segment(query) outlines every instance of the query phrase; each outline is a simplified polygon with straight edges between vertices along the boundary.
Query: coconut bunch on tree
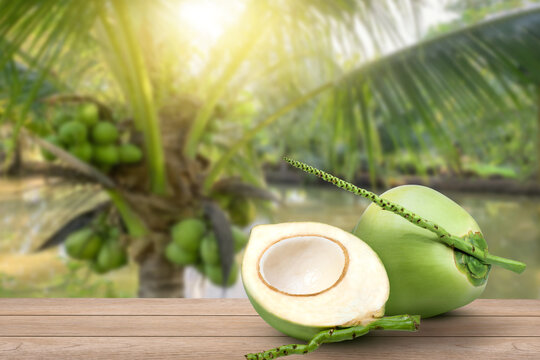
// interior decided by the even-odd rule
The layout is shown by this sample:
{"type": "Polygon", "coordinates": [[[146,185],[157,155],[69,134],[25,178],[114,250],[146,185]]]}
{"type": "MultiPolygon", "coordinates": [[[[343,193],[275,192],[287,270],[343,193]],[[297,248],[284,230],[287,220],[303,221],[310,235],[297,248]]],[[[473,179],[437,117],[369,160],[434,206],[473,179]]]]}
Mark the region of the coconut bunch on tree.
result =
{"type": "Polygon", "coordinates": [[[160,195],[147,191],[151,185],[148,166],[144,161],[142,135],[128,120],[112,121],[112,109],[92,98],[81,105],[81,97],[74,95],[52,96],[47,101],[53,107],[47,132],[40,138],[31,136],[41,147],[42,157],[53,165],[68,166],[75,182],[83,175],[86,182],[96,182],[109,192],[112,203],[98,206],[94,211],[84,213],[73,219],[49,238],[41,247],[43,249],[65,241],[66,253],[74,259],[89,261],[93,270],[101,274],[119,268],[127,263],[128,255],[140,264],[141,278],[153,278],[141,284],[141,294],[145,294],[144,284],[149,284],[148,295],[155,294],[157,289],[167,283],[168,292],[159,296],[182,292],[181,268],[192,265],[216,286],[231,286],[237,281],[239,269],[233,255],[242,250],[247,241],[247,235],[243,228],[253,222],[256,214],[255,202],[276,200],[273,194],[236,178],[221,178],[206,195],[202,184],[210,161],[200,154],[192,161],[182,153],[182,142],[191,120],[177,117],[165,108],[160,114],[162,121],[162,141],[169,179],[166,194],[160,195]],[[104,215],[117,224],[113,227],[104,225],[104,215]],[[83,154],[76,150],[88,146],[89,154],[83,154]],[[224,257],[230,262],[224,267],[224,257]]]}

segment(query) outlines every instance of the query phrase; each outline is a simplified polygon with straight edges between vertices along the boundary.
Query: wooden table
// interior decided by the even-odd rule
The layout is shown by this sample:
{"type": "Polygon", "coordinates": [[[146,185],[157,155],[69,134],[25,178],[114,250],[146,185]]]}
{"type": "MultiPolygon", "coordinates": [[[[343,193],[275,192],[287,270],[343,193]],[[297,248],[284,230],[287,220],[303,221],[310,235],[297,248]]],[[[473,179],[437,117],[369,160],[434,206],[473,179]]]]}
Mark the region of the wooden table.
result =
{"type": "MultiPolygon", "coordinates": [[[[0,299],[0,359],[226,359],[241,359],[245,353],[263,350],[285,344],[299,342],[281,334],[269,326],[256,314],[247,300],[243,299],[0,299]]],[[[478,300],[470,305],[437,318],[422,320],[420,332],[414,333],[377,331],[356,340],[337,344],[326,344],[313,353],[305,356],[293,356],[289,359],[452,359],[540,359],[540,300],[478,300]]]]}

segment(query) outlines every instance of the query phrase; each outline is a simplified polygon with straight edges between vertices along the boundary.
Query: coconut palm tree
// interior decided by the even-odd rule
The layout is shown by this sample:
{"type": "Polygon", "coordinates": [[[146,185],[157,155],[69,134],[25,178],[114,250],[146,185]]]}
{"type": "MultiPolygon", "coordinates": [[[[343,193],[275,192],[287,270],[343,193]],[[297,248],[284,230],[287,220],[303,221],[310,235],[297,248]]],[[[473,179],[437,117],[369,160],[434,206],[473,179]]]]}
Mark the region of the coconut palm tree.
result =
{"type": "MultiPolygon", "coordinates": [[[[241,1],[232,22],[211,46],[203,46],[177,19],[179,1],[156,1],[97,0],[85,2],[43,0],[17,2],[0,0],[0,60],[3,107],[3,121],[10,123],[14,138],[31,139],[60,159],[60,163],[47,166],[47,172],[73,181],[98,184],[108,192],[112,207],[103,204],[72,219],[41,247],[59,243],[72,231],[87,225],[105,212],[125,227],[124,243],[140,266],[140,296],[182,296],[181,267],[171,265],[163,256],[172,225],[183,218],[205,217],[217,236],[223,274],[228,274],[233,262],[233,242],[229,223],[235,214],[225,213],[222,198],[273,199],[265,190],[260,167],[261,154],[253,151],[253,142],[262,131],[275,124],[285,128],[299,120],[308,124],[331,124],[330,139],[344,141],[350,149],[362,146],[369,160],[371,175],[375,177],[380,156],[378,128],[386,127],[397,146],[409,146],[404,135],[428,133],[427,139],[453,164],[457,129],[473,126],[478,119],[467,116],[472,108],[516,106],[532,92],[515,85],[515,79],[538,84],[532,77],[536,74],[539,10],[522,11],[434,38],[383,56],[392,47],[406,42],[400,34],[413,26],[419,1],[375,1],[367,0],[332,2],[313,0],[283,1],[241,1]],[[47,132],[48,120],[42,120],[53,105],[77,102],[95,104],[102,118],[118,117],[130,140],[144,148],[144,163],[111,169],[100,169],[39,138],[47,132]]],[[[343,164],[349,176],[355,171],[358,158],[353,151],[343,164]]],[[[457,140],[464,143],[479,134],[465,134],[457,140]]],[[[329,149],[329,159],[335,158],[334,149],[329,149]]]]}

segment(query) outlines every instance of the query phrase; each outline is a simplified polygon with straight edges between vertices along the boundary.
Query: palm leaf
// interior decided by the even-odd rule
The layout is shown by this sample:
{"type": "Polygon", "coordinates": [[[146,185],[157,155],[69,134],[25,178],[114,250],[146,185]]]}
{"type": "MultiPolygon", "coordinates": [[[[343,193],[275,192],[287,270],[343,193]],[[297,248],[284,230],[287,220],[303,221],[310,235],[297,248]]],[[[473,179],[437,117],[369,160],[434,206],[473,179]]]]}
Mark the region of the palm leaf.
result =
{"type": "MultiPolygon", "coordinates": [[[[395,143],[410,149],[414,147],[409,138],[411,131],[416,132],[416,142],[428,152],[431,145],[440,150],[451,166],[457,157],[455,146],[486,146],[481,134],[462,132],[478,120],[476,114],[525,106],[531,101],[532,93],[518,82],[535,85],[540,82],[540,6],[501,16],[418,43],[364,64],[333,81],[321,85],[315,90],[294,100],[265,118],[252,128],[219,159],[211,170],[206,185],[215,180],[226,165],[243,144],[249,143],[257,133],[276,122],[285,114],[310,101],[317,96],[321,96],[320,102],[343,113],[354,114],[357,108],[360,112],[355,121],[361,123],[362,132],[351,133],[352,123],[341,127],[342,115],[327,111],[321,112],[315,119],[332,123],[336,131],[334,141],[345,138],[353,149],[358,138],[363,138],[368,155],[372,178],[377,166],[370,148],[378,141],[379,133],[369,135],[377,121],[389,128],[395,143]],[[382,113],[377,117],[369,116],[374,110],[382,113]]],[[[303,122],[307,126],[314,118],[305,118],[303,122]]]]}

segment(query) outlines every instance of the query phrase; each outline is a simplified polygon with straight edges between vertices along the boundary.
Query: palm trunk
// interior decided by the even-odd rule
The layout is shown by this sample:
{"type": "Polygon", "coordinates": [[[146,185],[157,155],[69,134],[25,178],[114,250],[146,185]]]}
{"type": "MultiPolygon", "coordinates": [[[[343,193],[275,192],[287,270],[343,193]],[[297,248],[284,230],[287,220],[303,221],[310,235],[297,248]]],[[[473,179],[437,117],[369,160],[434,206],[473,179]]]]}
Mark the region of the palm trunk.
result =
{"type": "Polygon", "coordinates": [[[173,265],[167,261],[161,253],[157,252],[153,252],[145,257],[139,264],[139,287],[138,296],[142,298],[177,298],[184,297],[184,288],[183,269],[173,265]]]}
{"type": "Polygon", "coordinates": [[[536,87],[537,93],[537,145],[537,181],[539,185],[540,183],[540,85],[539,83],[536,87]]]}

